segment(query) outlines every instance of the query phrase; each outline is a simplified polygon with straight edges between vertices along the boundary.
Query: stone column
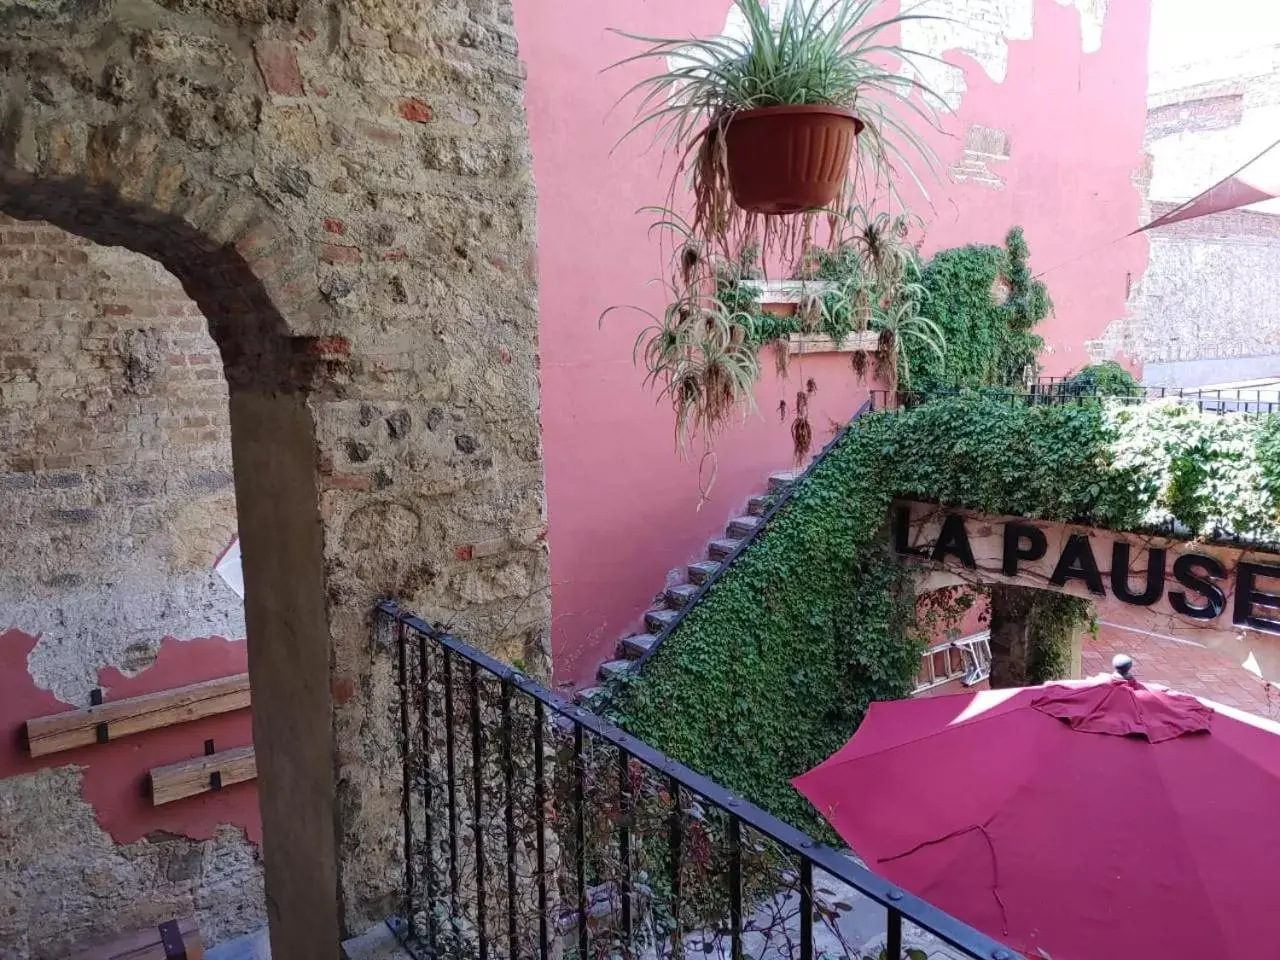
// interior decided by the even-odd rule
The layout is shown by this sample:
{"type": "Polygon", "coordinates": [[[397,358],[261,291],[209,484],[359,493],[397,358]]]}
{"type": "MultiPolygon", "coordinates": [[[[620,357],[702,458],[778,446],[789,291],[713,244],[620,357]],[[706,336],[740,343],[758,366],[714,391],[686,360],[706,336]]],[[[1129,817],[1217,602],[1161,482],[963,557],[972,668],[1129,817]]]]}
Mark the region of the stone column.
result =
{"type": "Polygon", "coordinates": [[[192,0],[180,7],[45,0],[0,11],[0,210],[153,256],[177,276],[208,319],[227,371],[240,520],[273,954],[277,960],[330,960],[342,934],[361,931],[396,906],[400,880],[397,692],[390,656],[374,644],[370,613],[388,595],[536,676],[549,672],[549,584],[539,423],[536,209],[510,0],[192,0]]]}
{"type": "Polygon", "coordinates": [[[1029,681],[1031,645],[1030,640],[1030,617],[1035,601],[1035,591],[1026,588],[997,585],[990,588],[990,646],[992,658],[989,684],[993,688],[1005,688],[1025,686],[1029,681]]]}

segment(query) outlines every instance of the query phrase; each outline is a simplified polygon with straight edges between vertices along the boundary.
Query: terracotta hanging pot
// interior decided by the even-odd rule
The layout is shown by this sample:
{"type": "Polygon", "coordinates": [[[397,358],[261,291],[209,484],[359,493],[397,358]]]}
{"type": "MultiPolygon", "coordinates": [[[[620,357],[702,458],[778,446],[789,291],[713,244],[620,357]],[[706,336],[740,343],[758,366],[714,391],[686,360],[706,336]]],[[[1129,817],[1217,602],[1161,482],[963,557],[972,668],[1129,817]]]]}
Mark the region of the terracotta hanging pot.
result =
{"type": "Polygon", "coordinates": [[[864,125],[850,110],[824,105],[770,106],[734,114],[726,128],[726,148],[730,187],[736,204],[746,211],[767,214],[786,214],[826,207],[836,200],[848,171],[854,140],[864,125]]]}

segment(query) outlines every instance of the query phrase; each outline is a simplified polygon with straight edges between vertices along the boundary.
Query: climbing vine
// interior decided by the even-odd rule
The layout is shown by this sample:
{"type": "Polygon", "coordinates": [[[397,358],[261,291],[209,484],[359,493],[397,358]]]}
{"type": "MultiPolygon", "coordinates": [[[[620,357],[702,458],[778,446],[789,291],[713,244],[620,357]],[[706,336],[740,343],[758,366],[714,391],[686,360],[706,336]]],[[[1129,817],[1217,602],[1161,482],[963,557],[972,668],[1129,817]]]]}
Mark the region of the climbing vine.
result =
{"type": "MultiPolygon", "coordinates": [[[[898,336],[902,387],[925,393],[946,389],[1020,386],[1038,368],[1036,358],[1044,342],[1033,330],[1053,309],[1046,285],[1032,278],[1028,262],[1030,254],[1021,226],[1009,230],[1004,246],[976,244],[942,250],[923,263],[910,252],[902,256],[903,275],[894,288],[904,290],[918,316],[929,324],[930,337],[898,336]],[[942,352],[934,348],[934,340],[944,344],[942,352]]],[[[804,272],[805,278],[828,284],[809,306],[790,315],[767,314],[761,308],[755,250],[720,270],[717,297],[731,312],[750,319],[752,341],[764,345],[797,333],[823,332],[838,343],[857,330],[867,328],[882,332],[892,326],[892,311],[867,303],[862,306],[866,318],[859,319],[860,302],[877,299],[882,285],[853,241],[833,248],[813,251],[804,272]]],[[[1080,372],[1092,378],[1098,370],[1110,375],[1107,364],[1080,372]]]]}
{"type": "MultiPolygon", "coordinates": [[[[1010,404],[1006,398],[974,393],[931,402],[898,414],[872,414],[858,419],[794,493],[756,542],[712,588],[620,696],[617,718],[637,735],[803,828],[817,828],[817,817],[788,781],[837,749],[854,732],[870,701],[909,695],[930,625],[918,618],[911,578],[890,551],[885,528],[893,497],[908,496],[993,513],[1081,523],[1123,530],[1280,544],[1280,430],[1275,419],[1201,413],[1192,406],[1094,401],[1068,405],[1010,404]]],[[[1086,614],[1083,600],[1057,598],[1037,607],[1032,678],[1061,675],[1069,634],[1086,614]]]]}

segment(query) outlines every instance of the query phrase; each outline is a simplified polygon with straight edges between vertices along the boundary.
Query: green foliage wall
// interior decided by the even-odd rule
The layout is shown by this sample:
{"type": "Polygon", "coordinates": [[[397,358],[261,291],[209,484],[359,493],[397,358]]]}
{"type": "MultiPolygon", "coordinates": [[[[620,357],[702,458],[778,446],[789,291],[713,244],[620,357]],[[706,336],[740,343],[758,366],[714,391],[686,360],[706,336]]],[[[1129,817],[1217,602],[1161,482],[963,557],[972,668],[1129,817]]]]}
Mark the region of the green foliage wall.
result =
{"type": "MultiPolygon", "coordinates": [[[[944,356],[939,356],[921,338],[902,339],[912,391],[1021,385],[1026,371],[1035,368],[1044,341],[1032,331],[1053,310],[1046,285],[1032,278],[1029,263],[1030,253],[1020,226],[1010,230],[1004,246],[977,244],[943,250],[912,270],[913,289],[919,285],[919,314],[936,325],[945,340],[944,356]]],[[[811,317],[763,314],[758,296],[758,269],[751,253],[721,275],[717,296],[730,312],[751,318],[749,338],[762,345],[794,333],[821,332],[840,342],[859,327],[848,298],[829,294],[811,317]]],[[[813,278],[839,284],[842,290],[854,289],[867,282],[859,258],[849,249],[818,255],[813,278]]],[[[871,329],[880,329],[878,318],[872,318],[871,329]]]]}
{"type": "MultiPolygon", "coordinates": [[[[1276,420],[1206,414],[1178,405],[1086,402],[1078,406],[1028,406],[989,396],[963,395],[899,413],[868,415],[855,422],[748,550],[694,609],[620,696],[617,718],[637,735],[803,828],[814,829],[817,818],[788,781],[832,753],[853,733],[870,701],[909,694],[922,647],[912,588],[900,563],[891,555],[886,526],[892,497],[909,496],[989,512],[1152,532],[1182,529],[1190,534],[1280,543],[1280,432],[1276,420]],[[1190,459],[1202,466],[1197,473],[1179,465],[1190,459]]],[[[1047,612],[1046,632],[1081,613],[1079,608],[1047,612]]]]}
{"type": "Polygon", "coordinates": [[[920,312],[938,325],[947,342],[944,359],[921,347],[908,345],[913,390],[924,392],[956,387],[1018,386],[1028,368],[1034,369],[1044,341],[1032,331],[1053,309],[1045,284],[1031,278],[1028,248],[1020,226],[1009,231],[1005,246],[973,245],[939,251],[924,267],[920,281],[927,293],[920,312]],[[995,295],[1002,288],[1004,296],[995,295]]]}

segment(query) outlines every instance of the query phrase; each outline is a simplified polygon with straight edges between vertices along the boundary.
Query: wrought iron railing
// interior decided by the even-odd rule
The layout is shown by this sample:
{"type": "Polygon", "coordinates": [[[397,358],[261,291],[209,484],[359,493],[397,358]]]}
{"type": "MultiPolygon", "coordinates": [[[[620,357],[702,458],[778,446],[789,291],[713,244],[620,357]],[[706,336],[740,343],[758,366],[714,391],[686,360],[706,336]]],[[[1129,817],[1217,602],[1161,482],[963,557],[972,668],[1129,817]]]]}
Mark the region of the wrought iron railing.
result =
{"type": "MultiPolygon", "coordinates": [[[[983,395],[1013,404],[1036,405],[1081,405],[1101,401],[1112,403],[1137,404],[1169,400],[1197,406],[1202,413],[1239,413],[1269,415],[1280,413],[1280,394],[1275,390],[1255,389],[1212,389],[1157,387],[1131,389],[1122,394],[1046,377],[1046,382],[1039,382],[1024,389],[987,388],[979,392],[983,395]]],[[[896,395],[896,403],[890,404],[890,392],[886,390],[871,390],[871,403],[874,409],[908,409],[934,400],[958,396],[975,391],[956,389],[940,389],[927,391],[899,391],[896,395]]]]}
{"type": "Polygon", "coordinates": [[[396,649],[401,692],[400,731],[403,753],[403,905],[392,927],[415,958],[475,957],[479,960],[712,957],[787,960],[920,956],[1016,960],[1014,952],[865,869],[851,857],[821,844],[598,717],[560,698],[511,668],[388,602],[379,606],[379,633],[396,649]]]}

